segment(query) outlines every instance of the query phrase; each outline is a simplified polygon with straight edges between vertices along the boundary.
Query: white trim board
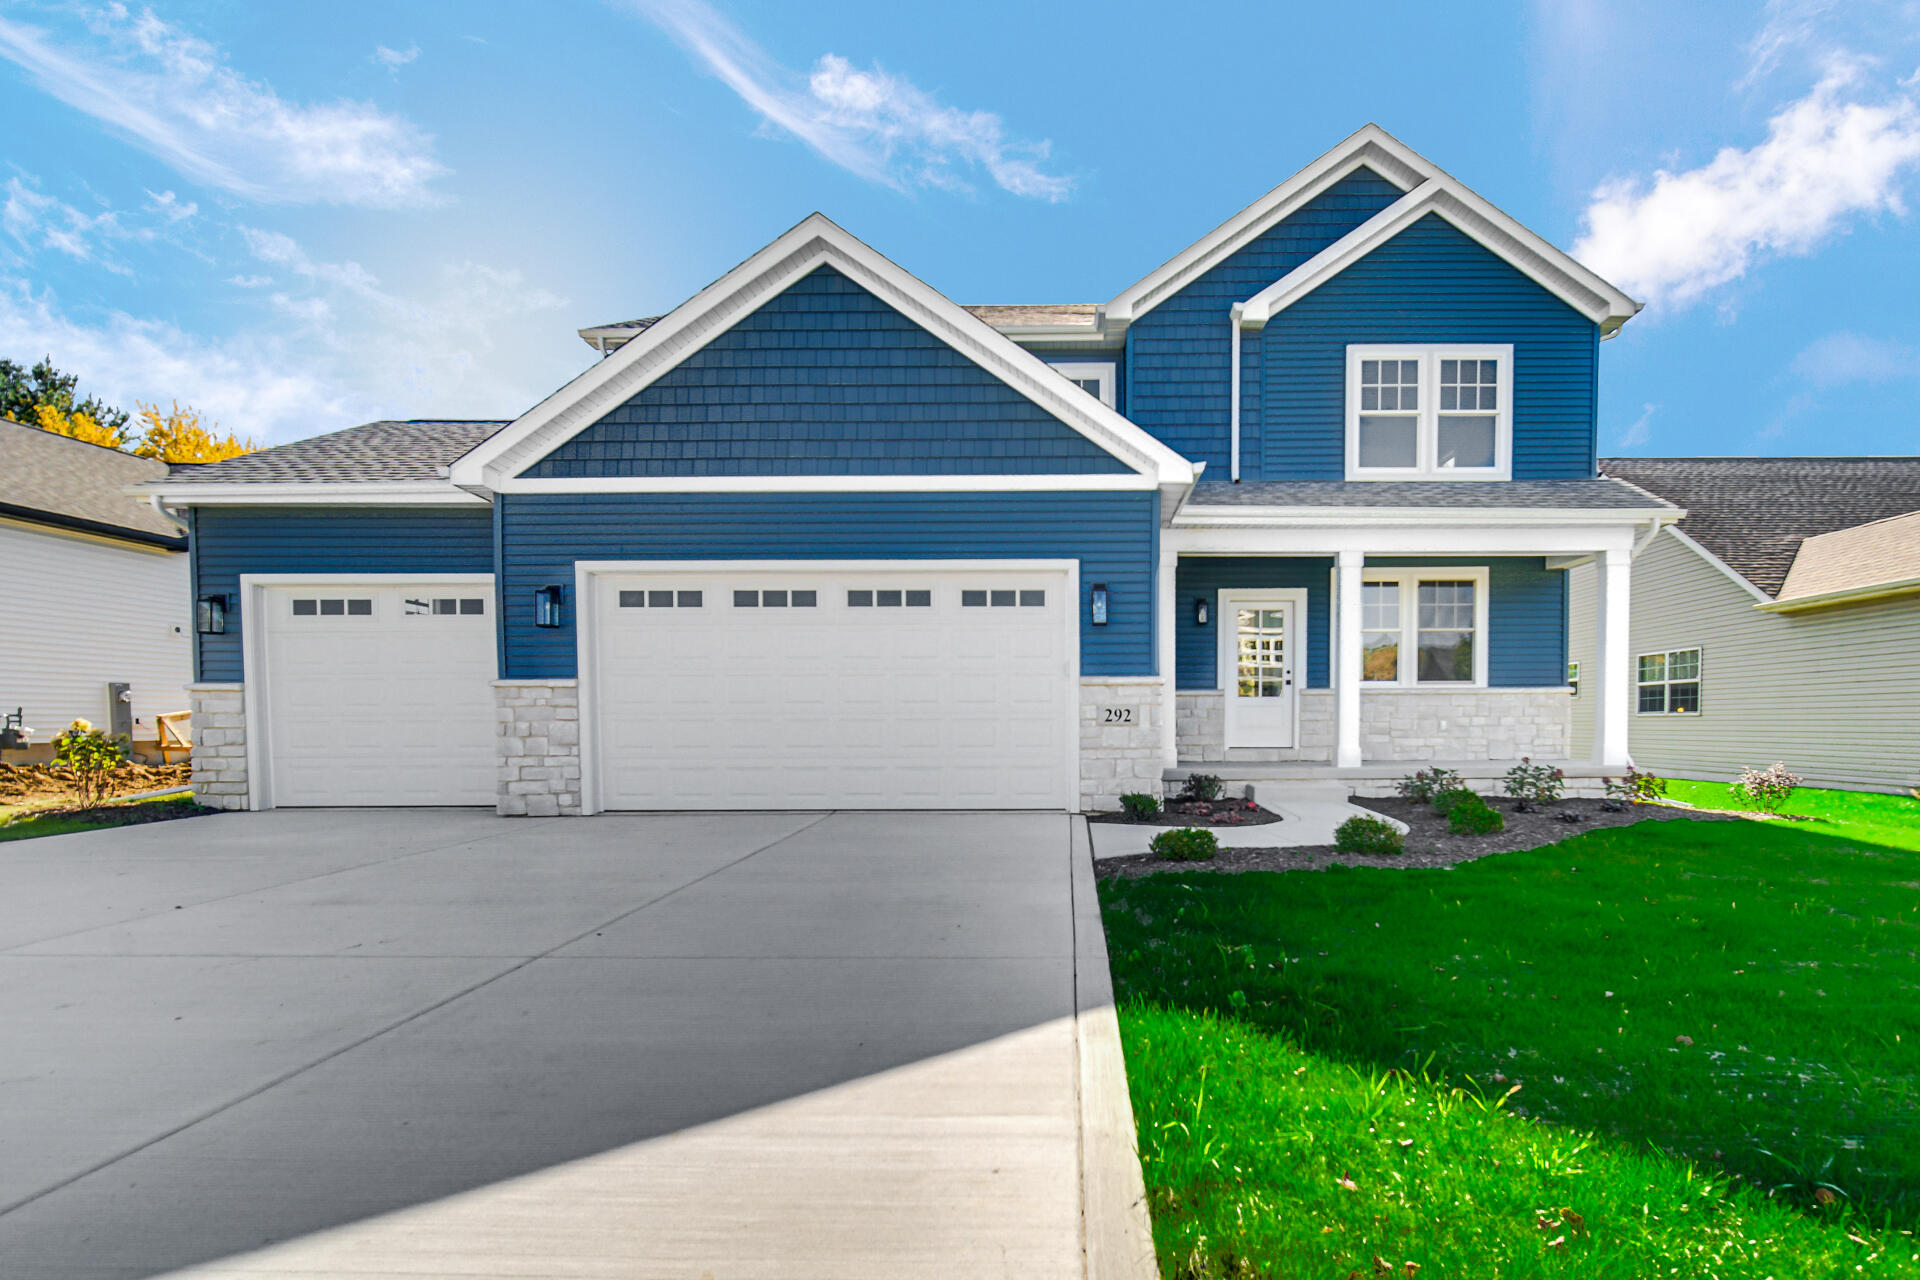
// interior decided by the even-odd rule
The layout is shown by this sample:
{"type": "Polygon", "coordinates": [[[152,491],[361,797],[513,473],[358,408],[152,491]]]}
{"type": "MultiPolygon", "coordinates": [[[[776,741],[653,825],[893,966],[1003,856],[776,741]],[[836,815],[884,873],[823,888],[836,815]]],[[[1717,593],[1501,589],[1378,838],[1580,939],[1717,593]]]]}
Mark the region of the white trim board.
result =
{"type": "Polygon", "coordinates": [[[1677,523],[1666,526],[1665,531],[1673,536],[1684,546],[1690,549],[1707,563],[1733,582],[1760,605],[1772,605],[1773,599],[1708,549],[1690,536],[1677,523]]]}
{"type": "Polygon", "coordinates": [[[1349,482],[1411,481],[1426,482],[1470,482],[1511,480],[1513,444],[1513,344],[1349,344],[1346,349],[1345,384],[1345,479],[1349,482]],[[1490,360],[1496,361],[1494,465],[1484,468],[1442,468],[1437,460],[1440,419],[1448,412],[1440,407],[1441,367],[1445,360],[1490,360]],[[1406,410],[1368,411],[1362,407],[1362,366],[1369,361],[1404,363],[1412,359],[1419,369],[1418,408],[1412,412],[1416,433],[1416,462],[1413,468],[1369,468],[1360,466],[1360,418],[1374,412],[1406,417],[1406,410]]]}
{"type": "Polygon", "coordinates": [[[500,491],[520,472],[648,386],[740,320],[819,266],[831,266],[1063,423],[1158,485],[1190,485],[1197,476],[1195,465],[1110,408],[1060,378],[1043,359],[1027,351],[816,212],[452,464],[449,478],[461,487],[500,491]]]}
{"type": "Polygon", "coordinates": [[[164,503],[180,506],[322,505],[362,505],[367,506],[430,505],[487,506],[489,499],[463,490],[444,480],[409,482],[346,482],[340,481],[200,483],[185,481],[173,483],[163,479],[127,487],[130,493],[159,496],[164,503]]]}

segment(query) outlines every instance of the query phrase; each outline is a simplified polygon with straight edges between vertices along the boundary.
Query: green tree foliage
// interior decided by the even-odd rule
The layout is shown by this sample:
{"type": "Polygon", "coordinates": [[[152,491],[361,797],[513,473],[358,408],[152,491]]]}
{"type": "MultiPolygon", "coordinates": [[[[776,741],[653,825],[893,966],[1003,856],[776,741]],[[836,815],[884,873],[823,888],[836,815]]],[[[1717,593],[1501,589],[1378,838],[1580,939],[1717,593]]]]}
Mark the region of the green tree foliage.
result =
{"type": "Polygon", "coordinates": [[[50,407],[63,417],[83,415],[111,433],[122,434],[130,419],[130,414],[91,396],[81,399],[77,397],[78,377],[54,368],[49,355],[29,368],[0,356],[0,416],[27,425],[40,425],[39,407],[50,407]]]}

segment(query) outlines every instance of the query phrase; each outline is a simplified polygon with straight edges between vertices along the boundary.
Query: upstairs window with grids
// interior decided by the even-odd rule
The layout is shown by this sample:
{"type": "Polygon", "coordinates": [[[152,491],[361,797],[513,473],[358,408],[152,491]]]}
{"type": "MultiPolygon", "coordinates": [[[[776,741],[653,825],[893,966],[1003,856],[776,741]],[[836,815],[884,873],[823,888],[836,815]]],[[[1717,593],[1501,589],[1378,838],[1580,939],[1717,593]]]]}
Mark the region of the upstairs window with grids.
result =
{"type": "Polygon", "coordinates": [[[1511,477],[1511,346],[1395,346],[1349,346],[1348,363],[1346,468],[1348,480],[1463,479],[1506,479],[1511,477]]]}

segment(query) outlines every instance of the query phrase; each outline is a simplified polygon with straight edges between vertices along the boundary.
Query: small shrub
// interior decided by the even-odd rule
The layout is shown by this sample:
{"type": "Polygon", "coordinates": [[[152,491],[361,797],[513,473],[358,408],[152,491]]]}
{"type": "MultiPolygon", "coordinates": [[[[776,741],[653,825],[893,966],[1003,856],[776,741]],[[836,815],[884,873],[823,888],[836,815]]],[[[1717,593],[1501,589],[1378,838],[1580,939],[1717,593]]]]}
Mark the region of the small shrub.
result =
{"type": "Polygon", "coordinates": [[[1528,757],[1523,757],[1521,762],[1508,771],[1504,780],[1505,793],[1517,802],[1516,807],[1526,812],[1532,805],[1557,803],[1562,797],[1564,789],[1564,774],[1561,769],[1545,765],[1533,765],[1528,757]]]}
{"type": "MultiPolygon", "coordinates": [[[[1605,779],[1604,790],[1609,803],[1615,806],[1637,803],[1651,803],[1664,798],[1668,792],[1666,780],[1630,767],[1625,777],[1605,779]]],[[[1610,811],[1619,811],[1617,806],[1610,811]]]]}
{"type": "Polygon", "coordinates": [[[54,762],[74,772],[77,801],[83,809],[93,809],[105,800],[111,789],[111,774],[124,763],[130,747],[125,737],[110,737],[83,719],[77,719],[52,742],[55,748],[54,762]]]}
{"type": "Polygon", "coordinates": [[[1404,834],[1383,818],[1368,816],[1356,816],[1346,820],[1335,830],[1335,849],[1345,852],[1374,855],[1393,855],[1401,853],[1404,847],[1404,834]]]}
{"type": "Polygon", "coordinates": [[[1464,788],[1464,780],[1457,772],[1436,767],[1419,771],[1400,780],[1396,785],[1396,789],[1401,797],[1420,803],[1429,803],[1443,792],[1464,788]]]}
{"type": "Polygon", "coordinates": [[[1448,789],[1439,793],[1432,798],[1431,806],[1436,813],[1444,817],[1450,816],[1455,807],[1463,803],[1483,803],[1478,795],[1471,790],[1462,786],[1448,789]]]}
{"type": "Polygon", "coordinates": [[[1211,860],[1218,852],[1219,847],[1217,838],[1212,831],[1201,828],[1176,828],[1163,831],[1155,835],[1149,845],[1149,851],[1161,859],[1182,862],[1211,860]]]}
{"type": "Polygon", "coordinates": [[[1778,813],[1802,781],[1800,777],[1790,772],[1782,762],[1776,762],[1766,770],[1745,769],[1732,789],[1734,793],[1768,813],[1778,813]]]}
{"type": "Polygon", "coordinates": [[[1144,821],[1156,817],[1160,811],[1160,800],[1151,794],[1141,793],[1131,793],[1120,796],[1120,804],[1129,817],[1136,821],[1144,821]]]}
{"type": "Polygon", "coordinates": [[[1490,834],[1504,830],[1504,817],[1479,797],[1470,793],[1471,799],[1462,799],[1452,807],[1448,815],[1450,829],[1454,834],[1469,835],[1490,834]]]}
{"type": "Polygon", "coordinates": [[[1181,799],[1205,802],[1211,802],[1220,796],[1223,786],[1222,780],[1218,775],[1200,774],[1191,774],[1186,778],[1181,795],[1181,799]]]}

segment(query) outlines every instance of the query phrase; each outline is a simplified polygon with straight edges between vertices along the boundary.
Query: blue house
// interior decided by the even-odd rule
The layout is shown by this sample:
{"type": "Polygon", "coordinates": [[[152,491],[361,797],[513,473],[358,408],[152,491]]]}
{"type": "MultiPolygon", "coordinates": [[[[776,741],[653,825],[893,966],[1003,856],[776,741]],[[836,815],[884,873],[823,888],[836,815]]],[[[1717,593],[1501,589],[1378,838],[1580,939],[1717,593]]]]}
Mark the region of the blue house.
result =
{"type": "Polygon", "coordinates": [[[1628,565],[1635,546],[1684,513],[1595,469],[1598,347],[1639,305],[1376,127],[1366,127],[1103,304],[960,307],[817,213],[664,316],[581,331],[603,358],[512,422],[384,421],[173,474],[153,488],[190,519],[198,610],[195,780],[205,802],[226,806],[494,803],[504,815],[672,808],[981,807],[1104,808],[1182,768],[1347,780],[1363,791],[1428,760],[1491,777],[1520,756],[1567,761],[1574,690],[1567,660],[1568,570],[1594,564],[1597,650],[1583,681],[1597,730],[1586,776],[1626,764],[1628,565]]]}

